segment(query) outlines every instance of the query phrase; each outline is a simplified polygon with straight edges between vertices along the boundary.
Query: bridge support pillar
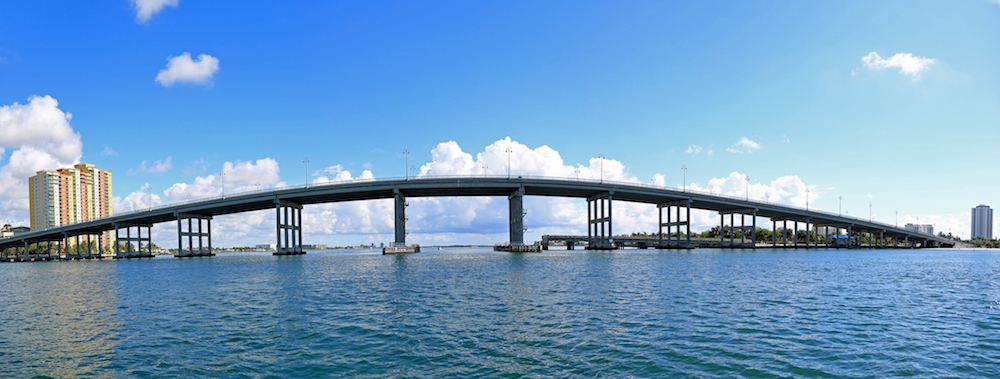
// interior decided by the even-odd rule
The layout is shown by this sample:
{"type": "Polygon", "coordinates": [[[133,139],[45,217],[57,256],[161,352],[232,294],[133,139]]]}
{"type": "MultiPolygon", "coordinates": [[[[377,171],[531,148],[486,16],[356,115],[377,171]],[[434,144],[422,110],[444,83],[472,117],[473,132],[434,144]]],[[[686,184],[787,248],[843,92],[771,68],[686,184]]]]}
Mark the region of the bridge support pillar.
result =
{"type": "Polygon", "coordinates": [[[276,211],[276,239],[277,241],[276,250],[272,255],[296,255],[305,254],[302,248],[302,205],[291,201],[275,199],[276,211]]]}
{"type": "Polygon", "coordinates": [[[115,237],[115,253],[114,258],[147,258],[152,257],[151,224],[121,224],[115,223],[113,225],[115,237]],[[125,238],[121,237],[120,232],[124,228],[126,233],[125,238]],[[134,238],[131,233],[133,227],[137,230],[134,238]],[[142,229],[146,228],[146,237],[142,237],[142,229]],[[147,251],[142,251],[142,243],[146,244],[147,251]],[[125,249],[122,251],[121,241],[125,243],[125,249]],[[132,242],[137,243],[133,250],[132,242]]]}
{"type": "Polygon", "coordinates": [[[592,196],[587,199],[588,203],[588,244],[587,249],[595,250],[609,250],[616,249],[613,242],[612,221],[612,203],[613,191],[592,196]]]}
{"type": "Polygon", "coordinates": [[[212,217],[203,215],[175,213],[178,224],[178,251],[174,256],[177,258],[207,256],[215,256],[212,250],[211,235],[211,223],[212,217]],[[187,247],[184,246],[184,237],[187,237],[187,247]],[[187,231],[184,230],[185,219],[187,226],[187,231]],[[205,221],[205,229],[203,230],[203,221],[205,221]],[[195,244],[195,239],[197,239],[197,247],[195,244]]]}
{"type": "Polygon", "coordinates": [[[405,197],[398,189],[394,189],[395,212],[394,216],[395,228],[394,243],[398,245],[405,245],[407,232],[406,229],[406,222],[407,220],[405,211],[408,204],[405,197]]]}
{"type": "Polygon", "coordinates": [[[690,205],[693,201],[689,199],[662,203],[657,205],[659,217],[659,233],[657,247],[661,249],[668,248],[692,248],[690,237],[690,205]],[[686,227],[686,241],[682,243],[681,234],[681,227],[686,227]],[[686,216],[682,222],[681,211],[682,207],[686,209],[686,216]],[[672,220],[671,213],[673,209],[676,209],[676,221],[672,220]],[[663,223],[663,216],[664,208],[666,208],[667,222],[663,223]],[[664,231],[664,227],[666,227],[667,242],[663,241],[664,231]],[[673,229],[676,225],[676,240],[673,236],[673,229]]]}
{"type": "Polygon", "coordinates": [[[810,233],[810,220],[806,218],[805,225],[805,247],[808,249],[810,246],[810,238],[811,240],[810,233]]]}
{"type": "Polygon", "coordinates": [[[524,241],[524,217],[526,213],[523,208],[524,187],[523,186],[508,196],[509,202],[509,241],[510,245],[523,245],[524,241]]]}
{"type": "Polygon", "coordinates": [[[721,236],[720,247],[741,248],[755,248],[757,208],[746,208],[744,209],[737,209],[722,211],[719,212],[720,216],[720,232],[721,236]],[[735,227],[735,214],[741,214],[741,224],[739,228],[735,227]],[[740,243],[738,244],[735,243],[735,233],[738,228],[741,232],[740,243]],[[724,215],[730,215],[730,226],[726,227],[724,221],[724,215]],[[725,244],[725,232],[728,230],[730,234],[730,241],[728,245],[725,244]],[[746,225],[746,216],[751,216],[752,223],[751,227],[746,225]]]}

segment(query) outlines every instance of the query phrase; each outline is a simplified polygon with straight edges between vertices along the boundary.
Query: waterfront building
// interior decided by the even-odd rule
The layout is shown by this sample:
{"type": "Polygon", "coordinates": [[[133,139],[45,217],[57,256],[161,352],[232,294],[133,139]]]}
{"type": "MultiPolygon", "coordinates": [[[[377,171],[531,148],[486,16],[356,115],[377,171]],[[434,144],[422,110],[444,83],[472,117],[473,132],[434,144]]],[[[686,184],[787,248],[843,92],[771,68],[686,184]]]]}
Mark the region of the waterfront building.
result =
{"type": "Polygon", "coordinates": [[[974,239],[979,238],[988,239],[992,239],[993,210],[988,205],[980,205],[972,209],[971,214],[971,222],[972,228],[970,238],[974,239]]]}
{"type": "Polygon", "coordinates": [[[915,224],[909,223],[904,226],[905,229],[912,230],[923,233],[934,235],[934,229],[933,225],[929,224],[915,224]]]}
{"type": "MultiPolygon", "coordinates": [[[[104,218],[112,215],[112,180],[110,171],[101,170],[90,164],[81,163],[74,166],[53,171],[44,170],[29,178],[31,229],[36,230],[104,218]]],[[[103,232],[99,243],[106,245],[110,244],[111,232],[103,232]]]]}

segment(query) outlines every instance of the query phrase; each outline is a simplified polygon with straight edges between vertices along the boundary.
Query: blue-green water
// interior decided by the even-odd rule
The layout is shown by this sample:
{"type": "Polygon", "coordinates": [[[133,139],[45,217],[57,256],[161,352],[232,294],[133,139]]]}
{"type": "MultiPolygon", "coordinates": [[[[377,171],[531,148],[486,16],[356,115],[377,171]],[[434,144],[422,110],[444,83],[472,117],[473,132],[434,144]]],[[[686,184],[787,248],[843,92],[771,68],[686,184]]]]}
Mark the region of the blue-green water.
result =
{"type": "Polygon", "coordinates": [[[189,377],[769,377],[1000,377],[1000,252],[944,250],[729,251],[709,250],[683,251],[627,250],[612,252],[554,251],[538,254],[495,253],[486,249],[443,249],[407,256],[383,256],[373,250],[310,253],[304,256],[275,257],[265,253],[223,254],[212,258],[14,263],[0,265],[0,377],[189,377]]]}

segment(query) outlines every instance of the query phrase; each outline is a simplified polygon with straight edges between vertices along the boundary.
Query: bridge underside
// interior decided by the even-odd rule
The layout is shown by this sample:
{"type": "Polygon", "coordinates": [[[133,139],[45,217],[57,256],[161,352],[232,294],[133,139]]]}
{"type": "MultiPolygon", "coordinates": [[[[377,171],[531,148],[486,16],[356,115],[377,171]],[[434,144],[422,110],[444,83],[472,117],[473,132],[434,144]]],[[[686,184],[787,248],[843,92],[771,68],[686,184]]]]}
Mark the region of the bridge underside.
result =
{"type": "MultiPolygon", "coordinates": [[[[280,254],[302,254],[302,208],[310,204],[381,199],[396,199],[394,242],[405,243],[407,234],[405,213],[406,197],[505,196],[509,199],[510,245],[523,244],[524,222],[523,196],[549,196],[587,199],[588,213],[586,247],[599,249],[616,248],[623,245],[613,233],[613,200],[652,204],[660,207],[659,235],[655,243],[645,242],[647,246],[678,248],[691,245],[689,220],[691,208],[718,212],[723,219],[727,215],[730,220],[721,220],[719,244],[729,247],[756,246],[756,218],[761,217],[784,223],[802,223],[806,238],[800,238],[795,227],[795,235],[789,235],[786,227],[770,241],[772,246],[787,246],[790,238],[792,247],[805,246],[938,247],[953,247],[955,241],[865,220],[854,219],[817,211],[703,193],[629,183],[607,183],[566,179],[524,178],[464,178],[427,178],[404,180],[376,180],[344,182],[251,193],[161,207],[129,214],[21,234],[0,240],[0,260],[31,257],[41,259],[72,256],[88,257],[107,255],[102,243],[97,244],[97,252],[84,253],[77,241],[80,237],[104,236],[102,241],[111,238],[106,232],[125,228],[125,234],[116,244],[115,257],[151,256],[150,225],[177,221],[179,246],[188,241],[178,256],[212,255],[210,217],[271,208],[277,210],[276,238],[280,254]],[[810,231],[819,226],[836,229],[838,238],[827,240],[816,239],[810,231]],[[201,231],[193,225],[194,220],[207,223],[201,231]],[[183,233],[180,227],[188,223],[190,227],[183,233]],[[129,230],[138,228],[134,238],[129,230]],[[142,237],[143,227],[147,237],[142,237]]],[[[772,230],[778,232],[777,225],[772,222],[772,230]]],[[[584,241],[573,241],[574,246],[584,241]]]]}

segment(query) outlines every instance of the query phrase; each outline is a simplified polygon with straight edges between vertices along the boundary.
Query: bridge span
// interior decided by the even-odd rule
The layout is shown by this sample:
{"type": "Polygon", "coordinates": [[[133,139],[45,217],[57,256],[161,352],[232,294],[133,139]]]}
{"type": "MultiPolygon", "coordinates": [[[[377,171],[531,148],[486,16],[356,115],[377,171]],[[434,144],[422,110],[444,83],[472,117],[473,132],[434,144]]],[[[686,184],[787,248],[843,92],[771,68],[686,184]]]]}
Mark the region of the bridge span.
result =
{"type": "Polygon", "coordinates": [[[385,179],[357,180],[279,188],[171,204],[95,220],[29,232],[0,239],[0,259],[4,261],[41,258],[85,258],[101,256],[112,252],[90,251],[89,237],[112,230],[117,237],[113,252],[115,257],[152,257],[151,251],[133,251],[131,242],[151,247],[151,227],[157,223],[178,222],[178,257],[212,255],[211,238],[211,221],[213,217],[251,211],[274,209],[277,215],[275,227],[278,255],[302,254],[302,208],[314,204],[380,199],[395,199],[395,244],[406,244],[406,199],[418,197],[503,196],[509,199],[509,244],[524,244],[523,196],[548,196],[586,199],[588,211],[587,249],[614,249],[612,202],[623,201],[657,205],[660,215],[656,248],[691,248],[690,238],[680,238],[682,233],[690,237],[690,212],[692,208],[720,213],[721,247],[753,247],[746,242],[736,243],[737,233],[756,242],[757,218],[769,218],[773,230],[788,230],[790,223],[796,231],[821,227],[836,230],[836,235],[867,236],[879,246],[886,246],[890,243],[910,247],[955,247],[956,241],[891,225],[814,210],[755,200],[645,184],[541,177],[422,177],[407,179],[385,179]],[[74,239],[79,247],[81,238],[85,239],[88,251],[69,256],[60,252],[74,239]],[[57,243],[55,257],[48,246],[57,243]],[[46,244],[46,254],[41,254],[41,244],[46,244]]]}

